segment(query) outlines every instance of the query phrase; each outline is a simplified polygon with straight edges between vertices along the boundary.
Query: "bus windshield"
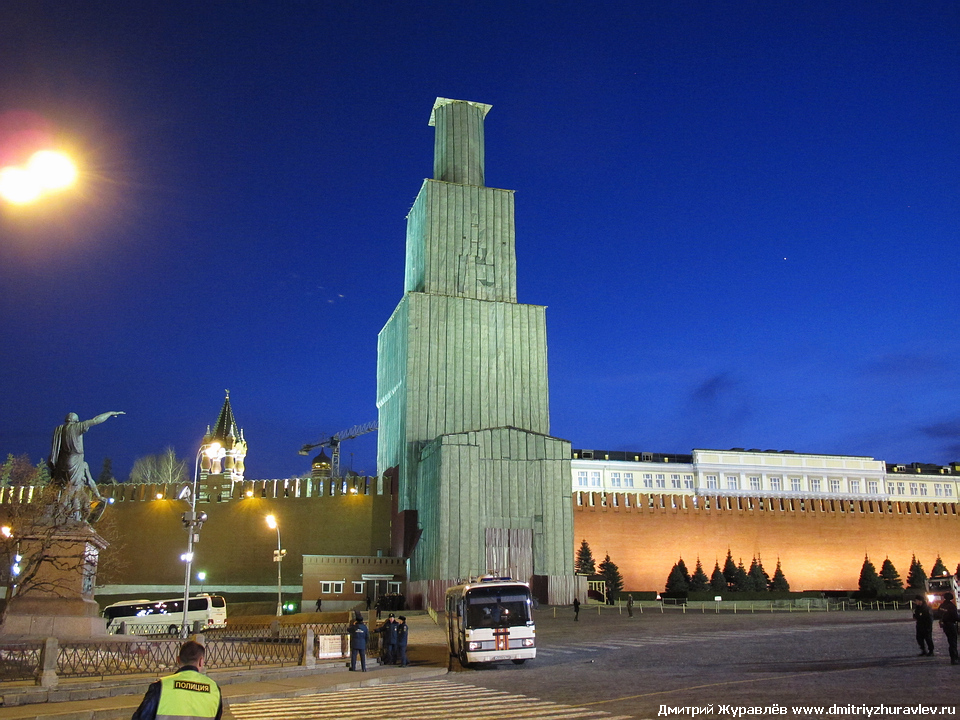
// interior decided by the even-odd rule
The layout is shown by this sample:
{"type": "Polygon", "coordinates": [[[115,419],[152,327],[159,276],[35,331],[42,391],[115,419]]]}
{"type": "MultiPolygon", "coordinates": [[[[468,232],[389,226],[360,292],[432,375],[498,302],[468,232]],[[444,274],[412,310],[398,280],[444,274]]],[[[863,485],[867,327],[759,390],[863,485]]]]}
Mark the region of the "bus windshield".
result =
{"type": "Polygon", "coordinates": [[[468,590],[465,596],[465,612],[468,627],[476,628],[485,627],[504,627],[523,626],[532,623],[529,612],[529,594],[524,592],[519,588],[487,587],[473,587],[468,590]]]}

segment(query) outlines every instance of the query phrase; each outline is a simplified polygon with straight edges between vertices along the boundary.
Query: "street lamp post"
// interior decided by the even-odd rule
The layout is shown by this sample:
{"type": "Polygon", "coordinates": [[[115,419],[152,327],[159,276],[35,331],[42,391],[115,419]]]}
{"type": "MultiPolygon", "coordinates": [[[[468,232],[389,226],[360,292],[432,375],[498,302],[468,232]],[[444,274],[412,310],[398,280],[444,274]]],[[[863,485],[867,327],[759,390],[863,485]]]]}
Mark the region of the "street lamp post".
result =
{"type": "Polygon", "coordinates": [[[282,549],[281,543],[280,528],[274,515],[268,515],[266,518],[267,525],[272,529],[276,529],[277,537],[277,549],[274,553],[274,560],[277,564],[278,600],[276,613],[278,617],[282,615],[283,608],[282,603],[282,587],[281,564],[287,550],[282,549]]]}
{"type": "Polygon", "coordinates": [[[192,486],[185,486],[178,495],[179,499],[189,498],[190,510],[182,514],[182,520],[188,535],[187,551],[180,557],[185,563],[185,569],[183,609],[180,637],[185,639],[189,632],[188,619],[190,586],[194,544],[199,538],[199,530],[206,518],[206,513],[196,513],[197,491],[201,457],[205,457],[207,463],[220,456],[223,450],[219,443],[214,442],[200,446],[198,450],[195,463],[195,469],[192,486]]]}

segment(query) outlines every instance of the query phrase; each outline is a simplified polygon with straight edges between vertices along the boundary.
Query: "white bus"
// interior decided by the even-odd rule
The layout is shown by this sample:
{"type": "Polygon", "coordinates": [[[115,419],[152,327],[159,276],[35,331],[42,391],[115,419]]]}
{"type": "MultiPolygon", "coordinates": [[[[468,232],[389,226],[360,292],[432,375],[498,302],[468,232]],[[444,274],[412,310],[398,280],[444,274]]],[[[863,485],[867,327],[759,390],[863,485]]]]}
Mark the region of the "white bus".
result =
{"type": "MultiPolygon", "coordinates": [[[[137,600],[120,602],[107,606],[101,614],[107,621],[107,633],[112,634],[118,633],[123,622],[126,634],[152,634],[167,633],[171,635],[178,635],[183,619],[183,597],[165,600],[137,600]]],[[[189,598],[187,617],[188,626],[192,628],[196,621],[200,621],[202,627],[223,627],[226,623],[226,602],[222,596],[203,594],[189,598]]]]}
{"type": "Polygon", "coordinates": [[[950,575],[934,576],[927,579],[926,584],[927,601],[936,618],[943,599],[944,593],[948,591],[953,593],[955,603],[960,595],[960,585],[958,585],[958,576],[950,575]]]}
{"type": "Polygon", "coordinates": [[[446,612],[450,653],[459,658],[461,665],[467,667],[472,663],[493,662],[510,660],[518,665],[536,657],[535,628],[533,617],[531,592],[528,584],[505,578],[487,576],[449,588],[446,594],[446,612]]]}

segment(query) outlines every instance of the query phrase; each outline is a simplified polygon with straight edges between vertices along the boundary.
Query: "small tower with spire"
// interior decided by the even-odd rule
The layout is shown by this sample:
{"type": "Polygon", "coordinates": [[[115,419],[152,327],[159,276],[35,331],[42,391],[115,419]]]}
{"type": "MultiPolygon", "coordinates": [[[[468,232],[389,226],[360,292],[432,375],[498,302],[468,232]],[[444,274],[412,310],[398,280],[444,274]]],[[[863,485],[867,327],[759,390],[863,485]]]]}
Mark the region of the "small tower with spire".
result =
{"type": "Polygon", "coordinates": [[[239,428],[235,420],[230,401],[229,390],[225,390],[225,399],[216,423],[211,430],[209,425],[203,440],[204,445],[216,442],[225,450],[221,459],[212,460],[210,470],[201,469],[201,480],[210,475],[222,475],[224,479],[234,482],[242,482],[244,477],[244,462],[247,451],[247,444],[244,438],[242,429],[239,428]]]}

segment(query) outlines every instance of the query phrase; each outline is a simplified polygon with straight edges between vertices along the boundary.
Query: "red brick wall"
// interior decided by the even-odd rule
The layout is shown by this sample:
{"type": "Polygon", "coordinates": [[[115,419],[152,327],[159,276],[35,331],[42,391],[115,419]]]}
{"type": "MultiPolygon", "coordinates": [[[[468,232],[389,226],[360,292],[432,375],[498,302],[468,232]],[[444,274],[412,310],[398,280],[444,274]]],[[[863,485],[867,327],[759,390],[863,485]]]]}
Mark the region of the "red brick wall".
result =
{"type": "Polygon", "coordinates": [[[692,574],[698,555],[709,578],[717,560],[722,566],[729,547],[735,561],[742,559],[746,568],[757,554],[772,577],[778,558],[792,590],[856,589],[865,553],[878,569],[888,555],[905,581],[913,553],[929,573],[938,553],[952,572],[960,559],[960,518],[956,503],[856,502],[852,511],[848,501],[841,511],[840,501],[805,501],[802,511],[799,500],[785,501],[783,511],[778,500],[774,500],[751,498],[730,499],[731,509],[727,509],[727,498],[709,498],[710,509],[704,508],[706,498],[699,498],[699,506],[694,509],[691,496],[641,495],[644,507],[636,508],[636,497],[620,494],[574,493],[575,548],[586,539],[598,564],[608,552],[624,577],[626,590],[644,591],[663,590],[670,569],[681,556],[692,574]]]}

